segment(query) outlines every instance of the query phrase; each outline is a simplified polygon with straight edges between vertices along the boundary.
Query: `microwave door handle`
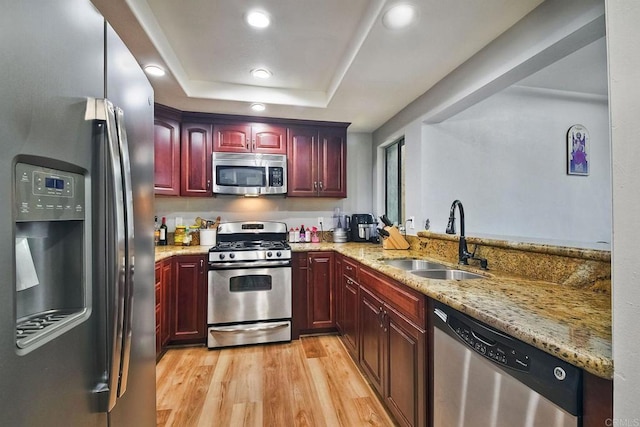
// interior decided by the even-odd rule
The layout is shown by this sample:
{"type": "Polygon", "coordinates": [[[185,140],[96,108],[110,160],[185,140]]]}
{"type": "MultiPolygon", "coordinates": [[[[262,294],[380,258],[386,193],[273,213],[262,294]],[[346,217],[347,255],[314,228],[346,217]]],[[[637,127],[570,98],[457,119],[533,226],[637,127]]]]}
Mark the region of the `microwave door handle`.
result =
{"type": "Polygon", "coordinates": [[[121,163],[117,129],[114,106],[109,100],[100,100],[100,109],[104,111],[104,116],[106,124],[106,135],[107,153],[106,166],[108,170],[107,175],[111,181],[106,183],[107,193],[106,199],[108,214],[107,237],[112,236],[112,244],[107,246],[112,247],[113,261],[106,267],[113,269],[107,275],[107,294],[110,299],[108,306],[114,308],[107,311],[111,314],[110,321],[112,334],[110,341],[108,359],[110,363],[107,374],[108,402],[107,411],[111,411],[116,404],[122,357],[125,297],[126,275],[126,251],[125,218],[123,198],[123,185],[121,163]]]}
{"type": "Polygon", "coordinates": [[[125,241],[126,252],[125,265],[125,297],[124,305],[122,361],[120,382],[118,390],[118,398],[126,392],[127,386],[131,351],[132,337],[133,294],[134,288],[134,269],[135,252],[134,241],[134,218],[133,191],[131,177],[130,156],[128,146],[128,140],[125,125],[124,113],[122,109],[116,107],[116,121],[122,173],[124,212],[126,240],[125,241]]]}

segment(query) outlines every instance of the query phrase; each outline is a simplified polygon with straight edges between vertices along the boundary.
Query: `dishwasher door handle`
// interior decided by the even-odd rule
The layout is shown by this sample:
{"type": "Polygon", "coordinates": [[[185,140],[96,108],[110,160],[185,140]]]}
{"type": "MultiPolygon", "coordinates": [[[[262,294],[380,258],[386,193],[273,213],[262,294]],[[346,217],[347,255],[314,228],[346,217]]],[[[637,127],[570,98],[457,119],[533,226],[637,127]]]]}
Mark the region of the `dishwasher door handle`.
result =
{"type": "Polygon", "coordinates": [[[474,338],[486,345],[492,347],[496,345],[496,341],[491,340],[482,336],[478,334],[474,331],[472,329],[471,333],[474,338]]]}

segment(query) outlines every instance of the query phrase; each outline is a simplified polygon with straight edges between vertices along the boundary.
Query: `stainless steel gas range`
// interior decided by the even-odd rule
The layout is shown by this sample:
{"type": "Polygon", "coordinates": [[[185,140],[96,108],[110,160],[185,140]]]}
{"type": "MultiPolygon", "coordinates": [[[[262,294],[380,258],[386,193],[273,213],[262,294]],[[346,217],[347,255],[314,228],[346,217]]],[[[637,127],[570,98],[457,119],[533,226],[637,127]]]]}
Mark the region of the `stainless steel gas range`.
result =
{"type": "Polygon", "coordinates": [[[212,348],[285,341],[291,341],[291,317],[292,313],[291,294],[292,283],[291,274],[291,250],[286,241],[287,227],[285,223],[275,222],[234,222],[224,223],[219,226],[217,234],[217,244],[209,250],[208,293],[208,305],[207,310],[208,332],[207,346],[212,348]]]}

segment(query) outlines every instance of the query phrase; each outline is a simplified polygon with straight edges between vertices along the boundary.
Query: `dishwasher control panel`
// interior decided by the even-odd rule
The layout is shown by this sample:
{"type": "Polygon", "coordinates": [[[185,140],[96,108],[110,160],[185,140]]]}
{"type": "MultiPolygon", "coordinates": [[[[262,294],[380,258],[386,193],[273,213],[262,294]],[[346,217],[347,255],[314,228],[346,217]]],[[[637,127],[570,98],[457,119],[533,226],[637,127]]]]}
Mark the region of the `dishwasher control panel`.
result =
{"type": "Polygon", "coordinates": [[[530,368],[530,357],[526,354],[521,352],[494,338],[489,338],[479,330],[473,328],[457,317],[449,316],[447,323],[460,339],[476,352],[493,361],[519,371],[528,372],[530,368]]]}

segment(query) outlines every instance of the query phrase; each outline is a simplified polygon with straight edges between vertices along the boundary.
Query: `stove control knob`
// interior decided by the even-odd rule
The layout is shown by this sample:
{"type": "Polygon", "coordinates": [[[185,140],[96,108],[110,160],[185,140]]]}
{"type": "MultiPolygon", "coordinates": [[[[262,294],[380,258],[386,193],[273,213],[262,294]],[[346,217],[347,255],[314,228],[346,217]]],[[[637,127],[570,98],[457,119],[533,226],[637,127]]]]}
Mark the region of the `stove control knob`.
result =
{"type": "Polygon", "coordinates": [[[267,258],[273,257],[272,256],[272,252],[270,251],[269,250],[266,254],[267,258]]]}
{"type": "Polygon", "coordinates": [[[235,258],[235,254],[234,253],[230,253],[229,256],[231,259],[235,258]]]}
{"type": "Polygon", "coordinates": [[[221,260],[225,258],[225,254],[221,254],[223,253],[219,254],[219,257],[221,260]]]}
{"type": "Polygon", "coordinates": [[[276,254],[277,257],[281,257],[282,255],[282,254],[279,250],[276,254]]]}

